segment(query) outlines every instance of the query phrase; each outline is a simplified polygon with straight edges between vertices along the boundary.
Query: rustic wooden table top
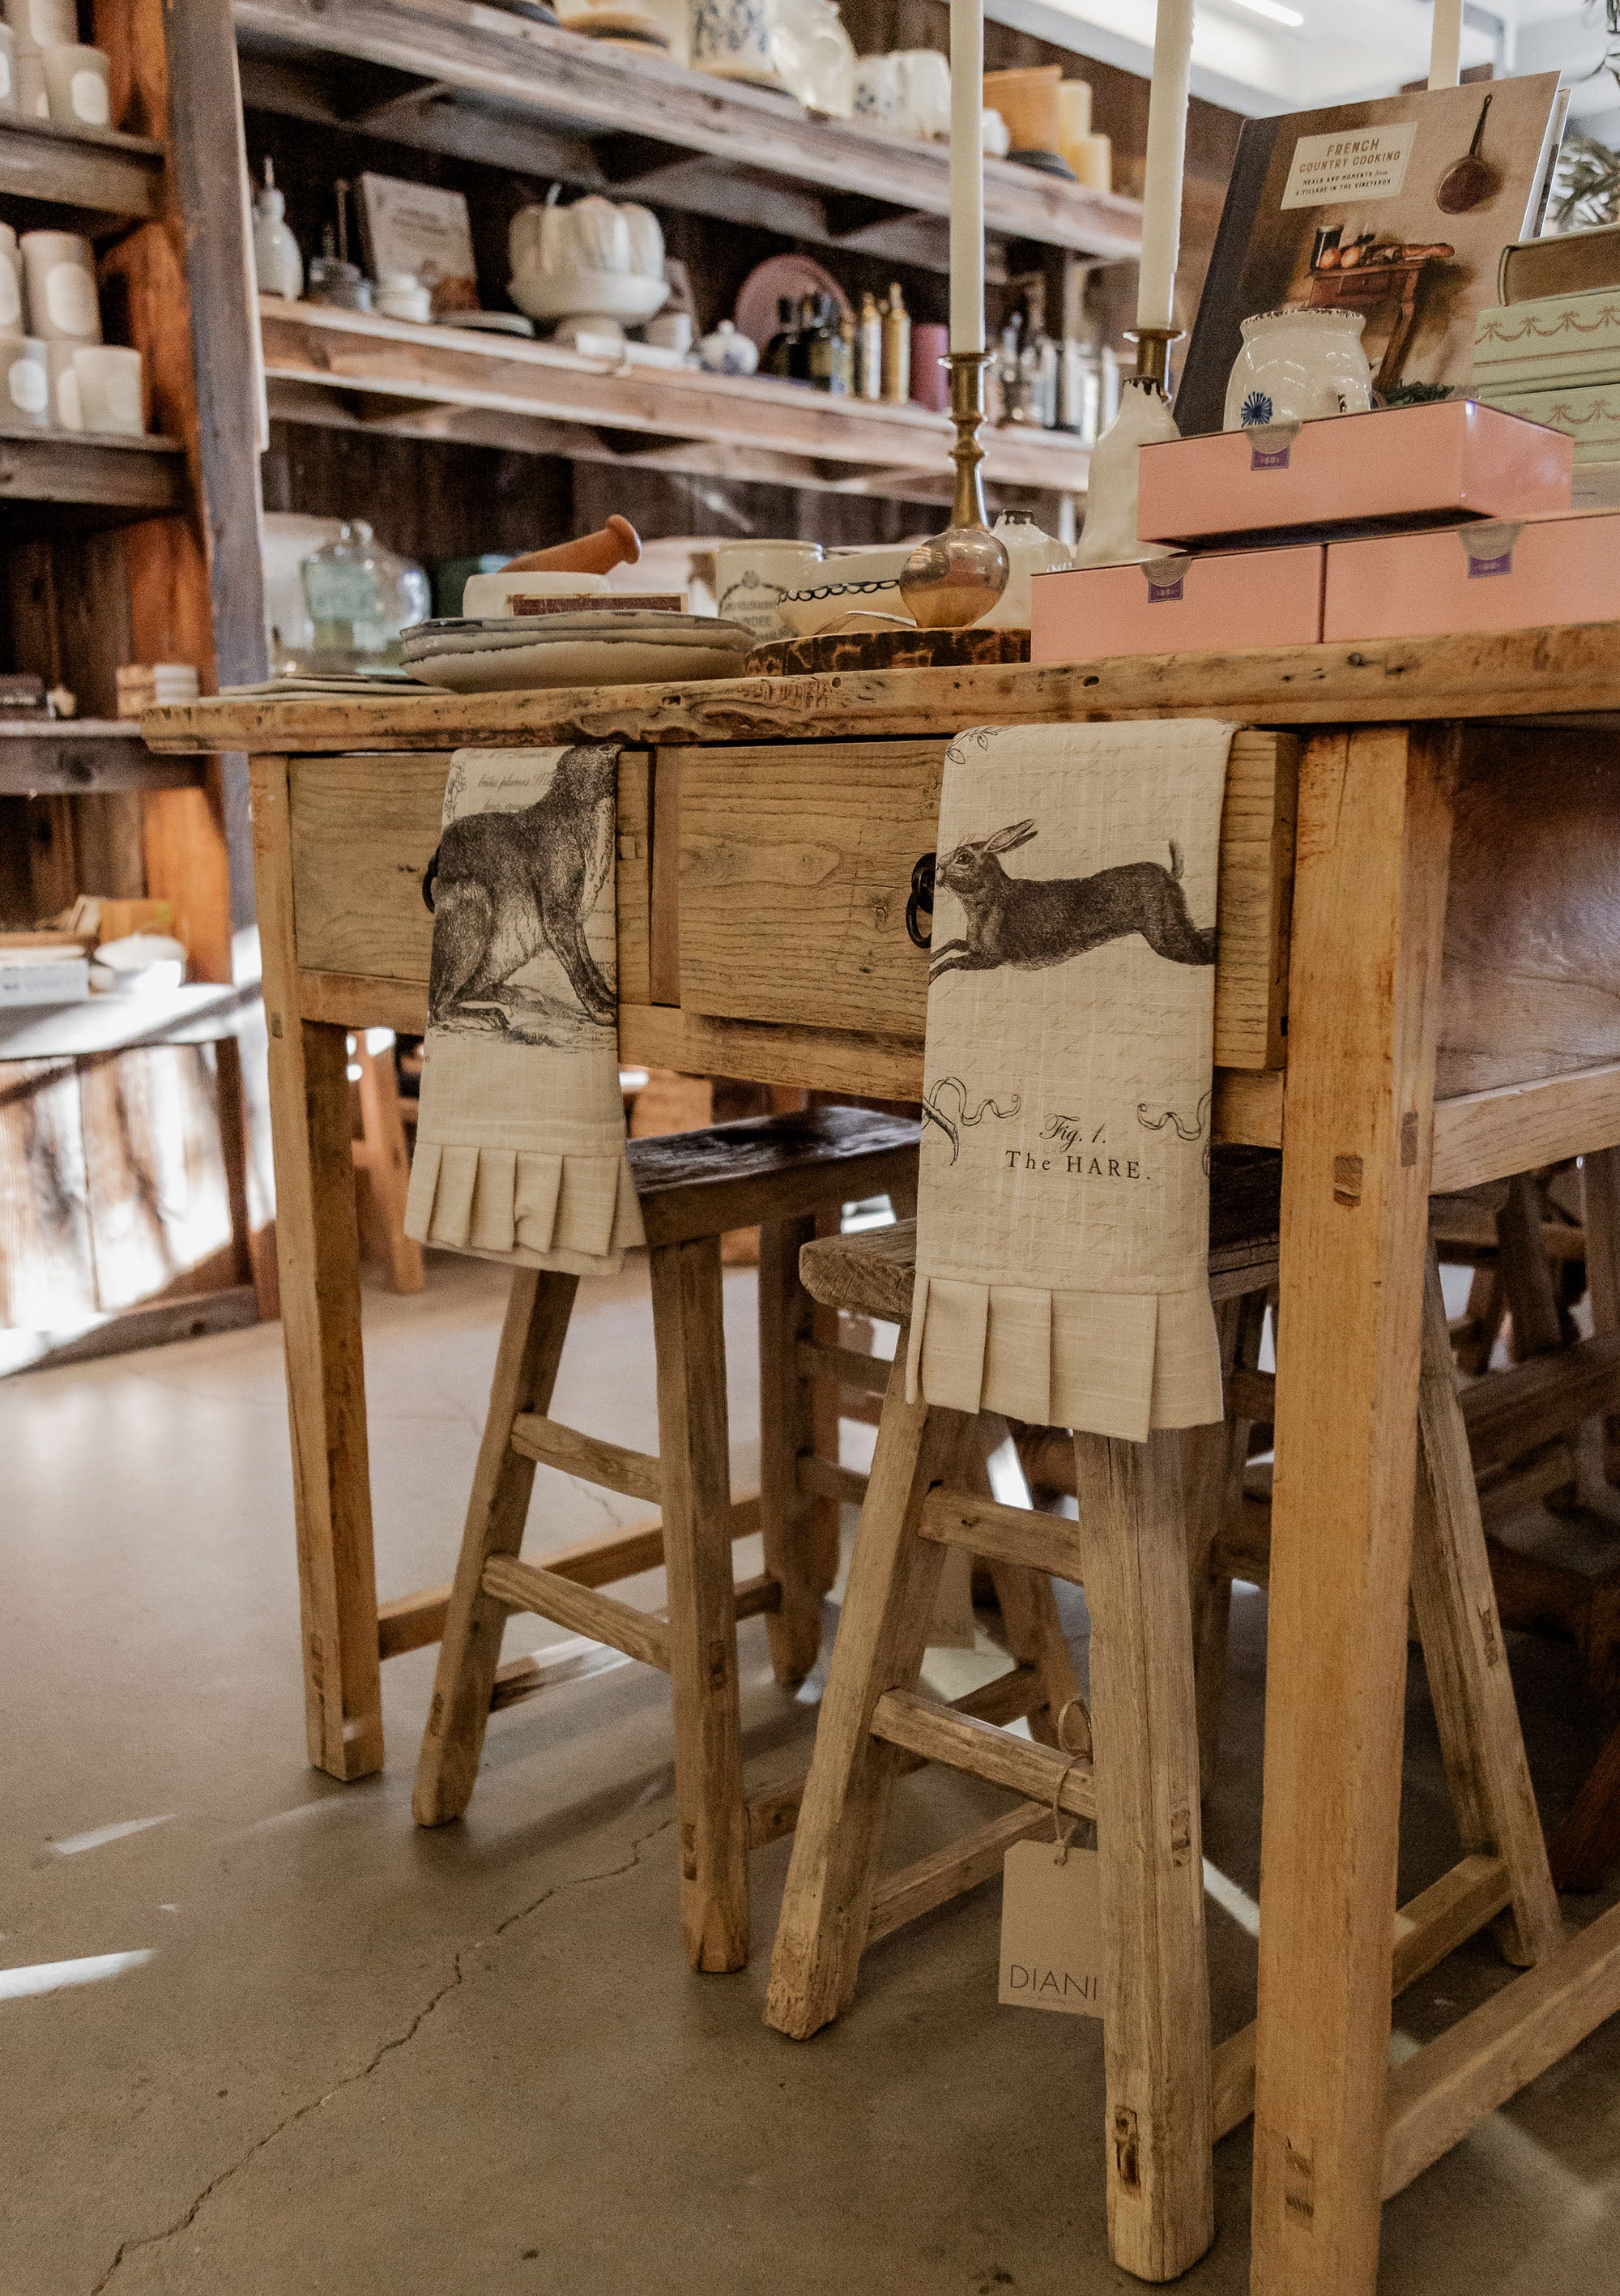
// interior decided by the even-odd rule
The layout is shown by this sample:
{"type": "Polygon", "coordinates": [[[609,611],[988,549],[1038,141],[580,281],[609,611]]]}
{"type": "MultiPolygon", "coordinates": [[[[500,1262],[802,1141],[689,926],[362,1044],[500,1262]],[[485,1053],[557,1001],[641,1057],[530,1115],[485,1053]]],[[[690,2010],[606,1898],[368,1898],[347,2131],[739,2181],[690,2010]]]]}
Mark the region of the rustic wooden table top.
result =
{"type": "Polygon", "coordinates": [[[1620,710],[1620,623],[1594,624],[1402,641],[1117,658],[1088,662],[998,665],[471,695],[384,693],[372,700],[250,697],[147,711],[142,726],[150,747],[161,752],[315,752],[357,749],[438,750],[482,740],[493,744],[608,740],[649,743],[790,741],[846,736],[953,734],[971,725],[1202,713],[1276,726],[1584,716],[1620,710]]]}

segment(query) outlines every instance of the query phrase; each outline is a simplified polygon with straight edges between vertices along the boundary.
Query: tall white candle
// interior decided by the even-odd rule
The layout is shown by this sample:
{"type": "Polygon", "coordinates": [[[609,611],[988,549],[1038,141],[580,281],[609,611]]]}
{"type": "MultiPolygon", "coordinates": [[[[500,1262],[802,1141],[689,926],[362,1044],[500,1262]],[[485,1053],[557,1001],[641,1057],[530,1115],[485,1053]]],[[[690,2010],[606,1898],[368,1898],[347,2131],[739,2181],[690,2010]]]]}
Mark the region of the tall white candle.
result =
{"type": "Polygon", "coordinates": [[[1455,87],[1460,84],[1462,0],[1434,0],[1431,37],[1431,54],[1428,85],[1430,90],[1455,87]]]}
{"type": "Polygon", "coordinates": [[[1182,177],[1192,32],[1193,0],[1158,0],[1147,144],[1141,254],[1137,316],[1139,327],[1173,328],[1174,280],[1179,248],[1182,177]]]}
{"type": "Polygon", "coordinates": [[[984,59],[983,0],[951,0],[952,112],[950,150],[950,346],[953,352],[979,351],[985,348],[983,167],[981,122],[984,59]]]}

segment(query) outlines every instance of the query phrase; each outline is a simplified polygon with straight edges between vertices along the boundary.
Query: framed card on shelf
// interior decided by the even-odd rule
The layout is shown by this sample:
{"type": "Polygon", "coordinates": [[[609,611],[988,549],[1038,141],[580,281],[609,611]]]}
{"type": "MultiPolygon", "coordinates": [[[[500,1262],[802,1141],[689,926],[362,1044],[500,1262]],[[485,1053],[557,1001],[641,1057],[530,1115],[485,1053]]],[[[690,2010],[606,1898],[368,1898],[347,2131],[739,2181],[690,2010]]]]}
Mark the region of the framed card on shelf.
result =
{"type": "Polygon", "coordinates": [[[410,274],[431,290],[435,318],[480,308],[467,202],[462,193],[364,171],[357,178],[359,217],[364,250],[372,276],[379,279],[387,271],[410,274]]]}

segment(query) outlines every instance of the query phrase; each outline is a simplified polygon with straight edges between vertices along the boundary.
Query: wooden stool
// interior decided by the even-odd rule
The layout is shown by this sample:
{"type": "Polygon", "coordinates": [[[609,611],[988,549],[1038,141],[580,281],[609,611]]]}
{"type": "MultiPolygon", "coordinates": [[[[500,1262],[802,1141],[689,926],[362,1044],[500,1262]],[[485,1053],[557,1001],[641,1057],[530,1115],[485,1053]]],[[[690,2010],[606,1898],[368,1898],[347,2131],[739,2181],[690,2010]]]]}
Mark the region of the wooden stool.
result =
{"type": "Polygon", "coordinates": [[[806,1344],[813,1303],[798,1281],[798,1249],[813,1237],[818,1210],[915,1185],[917,1127],[908,1120],[836,1106],[629,1143],[650,1250],[658,1387],[659,1450],[655,1457],[583,1434],[546,1416],[577,1288],[575,1277],[520,1269],[513,1280],[417,1776],[413,1808],[420,1825],[438,1825],[463,1813],[476,1781],[507,1614],[529,1611],[669,1673],[672,1685],[683,1930],[694,1968],[740,1969],[748,1956],[747,1815],[742,1789],[735,1628],[738,1619],[765,1612],[777,1678],[798,1683],[818,1656],[822,1601],[837,1573],[838,1539],[815,1538],[812,1496],[801,1470],[811,1449],[814,1380],[837,1372],[806,1344]],[[760,1225],[761,1495],[757,1505],[732,1505],[730,1486],[720,1236],[760,1225]],[[536,1462],[660,1506],[660,1523],[575,1546],[542,1567],[519,1560],[536,1462]],[[667,1617],[640,1611],[598,1589],[662,1562],[667,1573],[667,1617]],[[757,1529],[764,1538],[765,1574],[734,1587],[731,1545],[757,1529]]]}
{"type": "MultiPolygon", "coordinates": [[[[991,1505],[951,1486],[972,1422],[906,1400],[899,1372],[888,1390],[784,1898],[765,2018],[780,2031],[806,2038],[848,2004],[870,1936],[879,1850],[897,1748],[951,1763],[1027,1796],[1026,1833],[1050,1821],[1053,1805],[1098,1822],[1105,1951],[1104,2013],[1109,2234],[1115,2260],[1141,2278],[1162,2281],[1188,2269],[1214,2237],[1212,2144],[1253,2111],[1255,2028],[1209,2049],[1190,1556],[1242,1469],[1248,1424],[1156,1433],[1141,1445],[1076,1436],[1079,1521],[991,1505]],[[1091,1678],[1094,1763],[1070,1765],[1064,1754],[956,1716],[915,1693],[922,1628],[945,1546],[961,1544],[1084,1584],[1092,1617],[1091,1678]]],[[[1511,1911],[1513,1957],[1539,1960],[1562,1938],[1498,1629],[1456,1399],[1436,1275],[1429,1290],[1423,1407],[1428,1502],[1420,1504],[1414,1590],[1466,1853],[1460,1865],[1396,1916],[1395,1989],[1412,1981],[1499,1913],[1511,1911]]],[[[1234,1351],[1258,1319],[1247,1308],[1275,1275],[1276,1226],[1252,1163],[1225,1192],[1217,1153],[1209,1266],[1225,1347],[1234,1351]]],[[[802,1262],[808,1288],[850,1300],[880,1239],[851,1238],[811,1246],[802,1262]]],[[[882,1241],[891,1262],[909,1240],[899,1229],[882,1241]]]]}

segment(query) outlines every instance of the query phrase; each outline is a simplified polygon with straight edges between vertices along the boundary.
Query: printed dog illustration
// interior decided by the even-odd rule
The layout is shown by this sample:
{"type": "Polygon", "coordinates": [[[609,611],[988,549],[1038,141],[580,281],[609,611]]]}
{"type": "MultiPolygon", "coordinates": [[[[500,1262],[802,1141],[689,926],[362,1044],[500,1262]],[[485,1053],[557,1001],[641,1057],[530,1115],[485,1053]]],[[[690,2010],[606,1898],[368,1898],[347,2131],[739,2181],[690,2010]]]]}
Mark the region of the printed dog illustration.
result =
{"type": "Polygon", "coordinates": [[[1182,884],[1181,849],[1171,840],[1169,869],[1154,861],[1121,865],[1082,878],[1028,879],[1010,877],[999,857],[1035,838],[1038,824],[1029,818],[953,849],[937,862],[936,881],[953,893],[966,910],[967,933],[936,947],[929,980],[956,970],[1043,969],[1062,964],[1110,940],[1139,932],[1157,954],[1176,964],[1207,965],[1215,962],[1215,928],[1193,925],[1182,884]]]}
{"type": "Polygon", "coordinates": [[[474,1027],[509,1024],[511,1016],[499,993],[513,976],[544,951],[557,957],[587,1018],[607,1025],[614,1021],[617,1000],[585,946],[585,924],[608,876],[616,834],[617,747],[610,745],[575,745],[559,759],[551,785],[536,803],[518,811],[476,814],[454,822],[444,831],[431,874],[435,918],[430,985],[430,1016],[436,1025],[474,1027]]]}

